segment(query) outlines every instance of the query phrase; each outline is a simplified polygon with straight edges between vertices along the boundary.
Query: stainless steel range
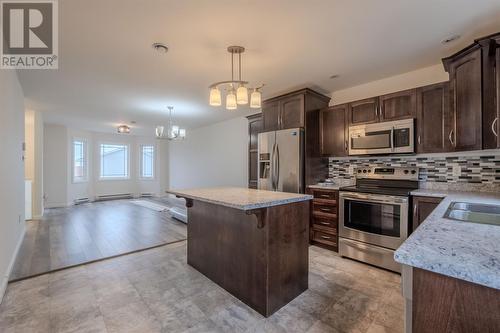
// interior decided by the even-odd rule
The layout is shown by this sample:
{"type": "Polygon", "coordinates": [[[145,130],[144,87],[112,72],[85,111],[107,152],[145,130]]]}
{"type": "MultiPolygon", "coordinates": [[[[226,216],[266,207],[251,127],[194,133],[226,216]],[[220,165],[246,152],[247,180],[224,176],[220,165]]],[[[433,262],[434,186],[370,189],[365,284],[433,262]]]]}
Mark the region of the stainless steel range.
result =
{"type": "Polygon", "coordinates": [[[409,198],[410,192],[418,187],[418,168],[404,167],[368,167],[356,169],[356,186],[341,187],[339,197],[339,252],[342,256],[351,258],[401,273],[401,266],[393,260],[394,250],[398,248],[408,236],[409,198]]]}

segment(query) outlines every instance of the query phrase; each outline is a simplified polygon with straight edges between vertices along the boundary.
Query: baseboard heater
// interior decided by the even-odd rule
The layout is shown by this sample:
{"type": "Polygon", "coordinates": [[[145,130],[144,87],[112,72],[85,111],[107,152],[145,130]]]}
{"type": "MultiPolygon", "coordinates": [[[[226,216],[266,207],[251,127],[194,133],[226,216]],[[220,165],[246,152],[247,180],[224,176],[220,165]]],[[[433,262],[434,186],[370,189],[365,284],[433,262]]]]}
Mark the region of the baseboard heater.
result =
{"type": "Polygon", "coordinates": [[[90,202],[89,198],[78,198],[80,199],[75,199],[74,202],[75,205],[84,204],[84,203],[88,203],[90,202]]]}
{"type": "Polygon", "coordinates": [[[132,199],[134,194],[128,193],[124,194],[118,194],[106,195],[102,195],[96,196],[95,201],[118,200],[116,199],[132,199]]]}

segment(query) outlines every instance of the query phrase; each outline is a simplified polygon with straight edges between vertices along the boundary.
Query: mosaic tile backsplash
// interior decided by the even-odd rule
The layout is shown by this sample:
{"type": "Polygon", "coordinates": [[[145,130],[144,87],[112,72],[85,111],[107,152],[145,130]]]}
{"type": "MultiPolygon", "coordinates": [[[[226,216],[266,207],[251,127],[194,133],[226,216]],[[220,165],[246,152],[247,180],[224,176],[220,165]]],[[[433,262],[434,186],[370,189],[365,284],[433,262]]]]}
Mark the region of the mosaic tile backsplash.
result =
{"type": "Polygon", "coordinates": [[[419,181],[424,182],[449,183],[494,184],[500,185],[500,152],[494,154],[488,155],[488,154],[473,156],[433,156],[429,157],[421,156],[397,156],[365,158],[352,158],[343,159],[329,158],[328,170],[330,178],[343,179],[354,179],[354,170],[359,167],[378,166],[410,166],[419,168],[419,181]]]}

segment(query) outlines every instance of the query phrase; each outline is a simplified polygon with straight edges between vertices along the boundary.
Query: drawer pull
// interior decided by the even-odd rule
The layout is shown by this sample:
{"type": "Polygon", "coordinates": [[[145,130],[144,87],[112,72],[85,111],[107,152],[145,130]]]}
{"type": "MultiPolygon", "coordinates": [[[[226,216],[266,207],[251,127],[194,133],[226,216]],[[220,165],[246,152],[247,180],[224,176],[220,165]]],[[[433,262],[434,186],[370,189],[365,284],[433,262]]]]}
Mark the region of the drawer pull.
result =
{"type": "Polygon", "coordinates": [[[323,198],[330,198],[330,196],[326,194],[321,194],[320,197],[323,198]]]}
{"type": "Polygon", "coordinates": [[[320,211],[325,212],[330,212],[333,210],[326,208],[320,208],[320,211]]]}
{"type": "Polygon", "coordinates": [[[331,237],[325,236],[321,236],[322,239],[329,240],[331,239],[331,237]]]}
{"type": "Polygon", "coordinates": [[[330,223],[326,222],[320,222],[320,224],[325,225],[330,225],[330,223]]]}

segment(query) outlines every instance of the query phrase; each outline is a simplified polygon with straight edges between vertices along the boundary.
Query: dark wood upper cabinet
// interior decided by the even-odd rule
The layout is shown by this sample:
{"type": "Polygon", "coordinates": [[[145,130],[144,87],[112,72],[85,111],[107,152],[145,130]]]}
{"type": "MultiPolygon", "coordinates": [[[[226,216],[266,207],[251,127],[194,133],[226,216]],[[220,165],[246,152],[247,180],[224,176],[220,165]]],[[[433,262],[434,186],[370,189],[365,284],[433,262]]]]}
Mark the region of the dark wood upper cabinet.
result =
{"type": "Polygon", "coordinates": [[[274,101],[263,102],[262,106],[263,122],[263,132],[271,131],[279,129],[280,113],[280,100],[272,100],[274,101]]]}
{"type": "Polygon", "coordinates": [[[378,101],[378,97],[374,97],[349,103],[348,116],[348,125],[358,125],[371,123],[375,123],[379,121],[378,110],[379,105],[378,101]]]}
{"type": "Polygon", "coordinates": [[[449,141],[455,151],[482,149],[482,73],[481,48],[477,45],[474,46],[460,54],[444,60],[446,69],[448,70],[450,77],[451,111],[451,128],[448,134],[449,141]]]}
{"type": "Polygon", "coordinates": [[[450,127],[449,120],[449,104],[450,100],[449,91],[449,82],[444,82],[418,88],[416,94],[417,98],[416,147],[416,153],[435,153],[449,151],[451,147],[447,134],[450,127]]]}
{"type": "Polygon", "coordinates": [[[323,156],[347,156],[348,151],[347,132],[347,120],[348,104],[343,104],[341,105],[333,106],[327,109],[320,110],[320,151],[323,156]]]}
{"type": "Polygon", "coordinates": [[[407,90],[398,92],[385,95],[379,97],[379,115],[380,121],[389,121],[412,118],[416,117],[416,89],[407,90]]]}
{"type": "Polygon", "coordinates": [[[304,99],[305,98],[303,94],[287,97],[280,101],[280,129],[286,129],[304,127],[305,124],[304,119],[304,110],[305,106],[304,99]]]}
{"type": "Polygon", "coordinates": [[[248,160],[249,165],[248,168],[248,184],[249,188],[257,188],[257,181],[258,173],[257,175],[258,161],[258,133],[262,132],[263,122],[263,118],[261,113],[249,116],[248,117],[248,133],[249,131],[248,160]]]}
{"type": "Polygon", "coordinates": [[[495,118],[492,122],[491,129],[493,133],[496,140],[496,148],[500,148],[500,40],[497,44],[496,53],[496,93],[495,91],[496,97],[496,104],[495,102],[496,109],[495,118]]]}

